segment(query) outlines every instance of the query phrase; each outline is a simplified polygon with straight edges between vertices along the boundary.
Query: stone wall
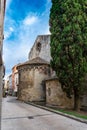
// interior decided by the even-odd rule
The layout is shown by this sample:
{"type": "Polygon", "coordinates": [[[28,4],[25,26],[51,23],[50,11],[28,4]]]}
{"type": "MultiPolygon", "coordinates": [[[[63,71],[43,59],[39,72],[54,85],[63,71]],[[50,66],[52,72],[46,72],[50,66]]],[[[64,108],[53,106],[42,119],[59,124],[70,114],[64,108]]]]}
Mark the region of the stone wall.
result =
{"type": "Polygon", "coordinates": [[[31,49],[30,53],[29,51],[29,57],[28,55],[29,60],[30,60],[34,58],[39,57],[49,62],[50,62],[51,57],[50,52],[50,35],[41,35],[37,37],[33,46],[31,49]]]}
{"type": "MultiPolygon", "coordinates": [[[[3,69],[4,71],[3,66],[3,62],[2,55],[3,41],[3,30],[4,18],[5,8],[5,4],[6,0],[0,0],[0,87],[2,87],[2,84],[3,80],[2,82],[3,78],[3,74],[4,76],[3,69]]],[[[1,89],[0,92],[1,94],[1,89]]]]}
{"type": "MultiPolygon", "coordinates": [[[[0,66],[0,99],[1,101],[2,94],[3,82],[3,66],[0,66]]],[[[0,103],[1,103],[1,102],[0,101],[0,103]]]]}
{"type": "Polygon", "coordinates": [[[4,36],[3,33],[3,29],[4,19],[4,15],[5,11],[4,13],[5,9],[5,1],[7,0],[0,0],[0,65],[1,65],[3,61],[2,60],[2,55],[3,41],[4,36]]]}
{"type": "Polygon", "coordinates": [[[71,99],[67,98],[66,93],[62,91],[61,85],[60,84],[57,79],[52,79],[50,80],[46,80],[46,104],[48,105],[57,106],[61,108],[73,108],[73,99],[71,99]]]}
{"type": "Polygon", "coordinates": [[[19,71],[19,79],[18,94],[18,98],[19,100],[28,101],[41,101],[45,100],[45,93],[42,83],[43,80],[49,77],[49,69],[50,69],[48,65],[28,65],[20,67],[18,71],[19,71]]]}
{"type": "Polygon", "coordinates": [[[82,95],[81,98],[81,109],[86,110],[87,112],[87,75],[86,75],[82,85],[83,85],[84,90],[82,95]]]}

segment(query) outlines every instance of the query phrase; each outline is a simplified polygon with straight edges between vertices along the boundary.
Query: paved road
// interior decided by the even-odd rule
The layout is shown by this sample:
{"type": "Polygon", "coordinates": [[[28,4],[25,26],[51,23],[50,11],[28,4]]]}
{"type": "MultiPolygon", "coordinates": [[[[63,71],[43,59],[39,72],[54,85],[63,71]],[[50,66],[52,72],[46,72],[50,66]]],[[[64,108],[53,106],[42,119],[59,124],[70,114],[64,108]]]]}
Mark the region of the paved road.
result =
{"type": "Polygon", "coordinates": [[[22,102],[17,101],[15,98],[11,97],[8,97],[3,99],[2,108],[2,129],[0,130],[87,130],[87,124],[81,123],[77,121],[62,116],[45,110],[29,105],[22,102]]]}

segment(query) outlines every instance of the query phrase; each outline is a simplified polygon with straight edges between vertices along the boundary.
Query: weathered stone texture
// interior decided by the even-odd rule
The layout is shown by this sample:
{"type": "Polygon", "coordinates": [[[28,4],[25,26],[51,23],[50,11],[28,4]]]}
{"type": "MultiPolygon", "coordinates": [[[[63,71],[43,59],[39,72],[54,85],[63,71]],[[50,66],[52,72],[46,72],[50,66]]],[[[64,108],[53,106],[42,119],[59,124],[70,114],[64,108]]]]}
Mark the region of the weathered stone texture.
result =
{"type": "Polygon", "coordinates": [[[73,106],[73,99],[71,99],[67,98],[66,93],[62,91],[61,85],[60,84],[57,79],[53,79],[51,80],[46,80],[46,104],[51,105],[60,106],[58,107],[65,108],[72,108],[73,106]]]}
{"type": "Polygon", "coordinates": [[[45,99],[45,93],[42,83],[42,81],[49,77],[50,66],[48,65],[43,65],[42,63],[42,65],[38,63],[38,64],[33,65],[29,64],[31,65],[27,64],[28,65],[24,64],[26,65],[23,64],[23,66],[19,66],[19,80],[18,95],[18,99],[25,101],[41,101],[45,99]]]}
{"type": "Polygon", "coordinates": [[[87,107],[87,94],[85,95],[83,95],[81,105],[87,107]]]}
{"type": "Polygon", "coordinates": [[[86,75],[82,85],[84,90],[83,89],[83,94],[81,96],[81,109],[86,110],[87,112],[87,75],[86,75]]]}
{"type": "Polygon", "coordinates": [[[3,66],[3,60],[2,56],[3,42],[3,36],[4,38],[3,34],[3,30],[4,18],[5,10],[5,6],[6,0],[0,0],[0,129],[1,127],[1,106],[2,94],[3,80],[4,71],[3,66]]]}
{"type": "Polygon", "coordinates": [[[40,57],[45,60],[49,62],[50,62],[51,57],[50,52],[50,35],[39,35],[36,39],[34,44],[32,48],[31,47],[31,51],[29,53],[29,60],[34,59],[32,58],[40,57]]]}

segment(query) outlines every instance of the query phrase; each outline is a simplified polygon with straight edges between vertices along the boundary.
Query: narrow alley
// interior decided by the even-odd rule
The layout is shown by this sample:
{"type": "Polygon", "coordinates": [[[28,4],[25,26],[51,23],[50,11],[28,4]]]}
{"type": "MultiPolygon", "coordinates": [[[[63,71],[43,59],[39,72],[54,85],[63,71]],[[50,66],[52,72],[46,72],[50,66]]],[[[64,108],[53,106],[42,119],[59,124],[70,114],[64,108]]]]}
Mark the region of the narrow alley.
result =
{"type": "Polygon", "coordinates": [[[15,97],[10,97],[8,96],[7,98],[3,98],[2,103],[2,129],[0,130],[87,130],[87,124],[78,122],[78,121],[73,120],[59,115],[42,109],[26,104],[23,102],[18,101],[15,97]]]}

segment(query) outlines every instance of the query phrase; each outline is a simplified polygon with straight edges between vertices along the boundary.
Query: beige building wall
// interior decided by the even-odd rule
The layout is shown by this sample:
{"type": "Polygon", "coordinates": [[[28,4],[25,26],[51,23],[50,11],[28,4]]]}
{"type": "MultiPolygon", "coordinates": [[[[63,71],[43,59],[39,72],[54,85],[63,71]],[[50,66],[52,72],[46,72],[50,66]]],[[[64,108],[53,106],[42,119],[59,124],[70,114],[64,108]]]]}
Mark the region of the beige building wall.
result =
{"type": "Polygon", "coordinates": [[[17,92],[18,90],[18,71],[16,71],[14,75],[14,83],[15,85],[14,92],[17,92]]]}
{"type": "Polygon", "coordinates": [[[18,65],[13,66],[12,71],[12,83],[13,95],[16,96],[17,96],[18,86],[18,73],[17,66],[20,64],[16,64],[18,65]]]}
{"type": "Polygon", "coordinates": [[[46,74],[45,72],[48,68],[49,70],[49,67],[41,65],[42,66],[34,66],[36,67],[32,66],[34,67],[29,66],[24,68],[21,68],[21,70],[19,70],[19,79],[18,94],[18,98],[19,100],[28,101],[41,101],[45,100],[45,91],[43,87],[45,86],[42,85],[42,81],[49,77],[48,71],[46,74]]]}
{"type": "Polygon", "coordinates": [[[31,64],[31,61],[28,61],[27,65],[26,63],[19,66],[18,67],[19,78],[18,93],[18,98],[19,100],[28,101],[41,101],[45,100],[45,89],[42,81],[49,77],[50,75],[50,67],[48,63],[40,63],[45,61],[42,60],[42,59],[38,58],[35,59],[33,60],[35,61],[31,60],[33,61],[31,64]],[[40,60],[40,62],[36,62],[38,61],[38,59],[40,60]]]}
{"type": "Polygon", "coordinates": [[[10,74],[8,78],[9,78],[9,87],[8,91],[9,95],[12,95],[13,93],[12,80],[12,74],[10,74]]]}
{"type": "Polygon", "coordinates": [[[4,85],[5,90],[7,90],[9,88],[8,83],[9,79],[6,79],[4,85]]]}
{"type": "Polygon", "coordinates": [[[66,95],[65,91],[64,93],[63,91],[60,84],[56,78],[52,79],[54,78],[46,80],[46,104],[49,105],[56,106],[62,108],[73,108],[73,98],[69,99],[66,95]]]}
{"type": "MultiPolygon", "coordinates": [[[[4,69],[3,64],[2,55],[3,41],[3,30],[4,18],[5,8],[5,4],[6,0],[0,0],[0,118],[1,118],[1,105],[2,93],[3,81],[3,77],[4,73],[3,72],[4,69]]],[[[0,119],[0,123],[1,123],[1,119],[0,119]]],[[[1,124],[0,125],[1,128],[1,124]]]]}
{"type": "MultiPolygon", "coordinates": [[[[5,2],[7,1],[3,0],[0,0],[0,88],[1,90],[2,85],[2,81],[4,73],[3,75],[3,71],[4,69],[3,64],[2,55],[3,41],[3,36],[4,38],[3,33],[3,28],[4,20],[5,6],[5,2]]],[[[0,91],[0,92],[1,92],[2,91],[0,91]]]]}
{"type": "Polygon", "coordinates": [[[39,57],[49,62],[50,62],[51,57],[50,52],[50,35],[41,35],[37,36],[37,37],[34,44],[29,53],[29,57],[28,55],[29,60],[33,59],[34,58],[39,57]]]}
{"type": "Polygon", "coordinates": [[[0,0],[0,66],[2,63],[2,53],[3,39],[4,35],[3,34],[3,28],[4,20],[5,6],[5,0],[0,0]]]}

